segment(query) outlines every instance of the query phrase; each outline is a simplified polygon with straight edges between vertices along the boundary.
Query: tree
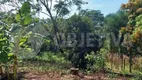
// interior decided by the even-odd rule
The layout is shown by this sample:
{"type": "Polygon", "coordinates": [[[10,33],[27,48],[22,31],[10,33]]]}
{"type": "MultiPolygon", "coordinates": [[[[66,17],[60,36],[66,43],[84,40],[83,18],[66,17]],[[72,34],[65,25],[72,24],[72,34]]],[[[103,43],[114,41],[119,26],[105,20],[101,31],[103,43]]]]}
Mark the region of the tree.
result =
{"type": "MultiPolygon", "coordinates": [[[[88,62],[87,61],[89,60],[85,59],[85,55],[86,57],[88,53],[89,55],[93,50],[96,53],[102,46],[104,44],[99,44],[99,40],[101,40],[101,38],[97,35],[94,33],[95,28],[94,30],[93,21],[91,19],[86,16],[82,16],[75,14],[74,15],[70,17],[67,21],[68,26],[67,28],[67,32],[64,34],[73,33],[77,36],[75,39],[75,41],[71,41],[71,43],[75,43],[76,42],[76,44],[74,44],[74,45],[70,47],[69,45],[68,48],[69,50],[70,48],[69,60],[71,60],[71,61],[74,65],[75,67],[83,69],[86,69],[87,67],[88,62]],[[88,41],[87,34],[89,33],[93,34],[90,36],[93,40],[90,42],[94,45],[92,46],[88,46],[87,41],[88,41]],[[82,41],[83,43],[83,44],[81,43],[82,41]]],[[[67,45],[69,44],[68,42],[67,45]]]]}
{"type": "MultiPolygon", "coordinates": [[[[12,59],[13,63],[13,69],[14,73],[13,77],[14,75],[14,80],[17,80],[18,79],[17,72],[18,64],[18,60],[19,52],[20,54],[23,50],[27,50],[26,49],[30,51],[31,49],[25,44],[30,34],[29,33],[28,31],[27,33],[24,31],[27,31],[27,29],[31,23],[32,22],[31,9],[29,2],[24,2],[22,6],[18,12],[17,10],[17,14],[9,13],[5,13],[8,14],[4,16],[3,15],[4,19],[2,19],[1,23],[4,25],[2,29],[6,29],[4,30],[0,33],[5,35],[3,38],[2,36],[2,41],[4,38],[5,45],[1,45],[3,46],[1,47],[6,47],[4,53],[5,51],[5,61],[7,58],[9,59],[9,58],[8,56],[6,59],[6,55],[11,57],[11,56],[13,57],[11,58],[10,59],[12,59]],[[8,35],[8,39],[6,36],[6,35],[8,35]],[[10,14],[12,15],[9,15],[10,14]]],[[[4,48],[2,48],[3,51],[4,48]]],[[[3,42],[1,43],[3,44],[3,42]]],[[[3,55],[3,52],[2,53],[3,55]]]]}
{"type": "MultiPolygon", "coordinates": [[[[8,31],[9,33],[9,26],[2,21],[0,19],[0,72],[3,77],[3,68],[2,67],[6,68],[5,69],[5,72],[8,77],[9,80],[9,71],[8,66],[9,68],[9,63],[11,60],[12,55],[10,55],[10,42],[9,41],[10,37],[8,31]]],[[[1,14],[3,14],[2,12],[1,14]]]]}
{"type": "MultiPolygon", "coordinates": [[[[32,9],[37,9],[33,11],[46,14],[46,15],[50,18],[53,25],[53,28],[52,32],[54,41],[57,45],[60,51],[63,53],[63,50],[61,49],[59,45],[60,41],[59,37],[60,39],[59,33],[57,19],[60,17],[62,17],[68,14],[69,14],[70,10],[70,7],[75,6],[77,6],[78,11],[80,9],[81,9],[82,4],[86,4],[87,3],[81,0],[62,0],[64,1],[60,0],[37,0],[36,2],[33,0],[26,0],[31,3],[29,4],[32,5],[32,9]],[[45,8],[46,10],[46,12],[42,12],[42,8],[45,8]]],[[[6,0],[2,0],[1,3],[4,4],[7,2],[11,4],[11,5],[15,7],[16,11],[18,7],[19,10],[19,5],[17,4],[22,4],[22,3],[26,1],[24,0],[18,0],[18,2],[14,1],[15,2],[7,0],[5,1],[6,0]],[[16,4],[18,5],[15,5],[16,4]]]]}
{"type": "Polygon", "coordinates": [[[135,45],[136,45],[135,42],[137,41],[135,40],[139,39],[140,33],[139,35],[139,30],[137,30],[137,27],[140,27],[135,24],[139,23],[139,20],[137,23],[137,20],[136,20],[138,16],[140,16],[142,12],[142,10],[141,6],[142,8],[141,4],[142,6],[142,1],[140,0],[129,0],[128,3],[124,4],[122,4],[121,8],[126,11],[127,11],[128,15],[128,19],[129,19],[128,23],[126,27],[121,29],[121,32],[124,34],[129,33],[131,38],[128,40],[133,44],[129,46],[126,46],[129,52],[129,58],[130,68],[130,72],[132,72],[132,59],[136,52],[134,52],[138,50],[137,49],[135,45]],[[135,36],[136,36],[135,38],[134,36],[135,36]],[[136,39],[136,37],[137,37],[137,39],[136,39]]]}
{"type": "Polygon", "coordinates": [[[86,16],[90,18],[93,22],[93,23],[95,30],[96,28],[95,33],[101,35],[99,34],[103,31],[104,25],[104,17],[100,10],[91,10],[85,9],[87,10],[81,10],[79,13],[79,15],[84,16],[86,16]]]}
{"type": "Polygon", "coordinates": [[[122,27],[126,26],[128,21],[127,13],[125,11],[121,11],[121,10],[117,12],[112,14],[108,14],[105,18],[104,24],[105,28],[105,32],[109,33],[113,33],[115,36],[116,37],[120,36],[119,35],[119,31],[121,28],[122,27]]]}
{"type": "Polygon", "coordinates": [[[122,54],[118,54],[121,56],[121,60],[123,61],[123,56],[122,58],[123,55],[122,48],[121,44],[124,36],[122,36],[124,35],[120,36],[120,32],[119,32],[122,27],[127,25],[128,20],[127,13],[124,11],[120,10],[115,13],[109,14],[105,17],[104,24],[104,29],[105,35],[107,32],[107,37],[106,35],[107,39],[105,39],[109,41],[109,43],[108,43],[111,54],[111,67],[112,69],[113,58],[113,54],[116,53],[120,52],[122,54]]]}
{"type": "Polygon", "coordinates": [[[53,35],[54,37],[52,38],[55,38],[55,41],[58,46],[58,47],[62,54],[63,52],[63,51],[60,46],[59,43],[60,43],[60,39],[58,27],[57,19],[60,17],[62,17],[68,14],[69,14],[70,10],[70,6],[71,7],[74,5],[78,7],[78,9],[80,9],[82,4],[84,4],[86,3],[81,0],[63,0],[65,1],[58,0],[54,1],[56,0],[38,0],[38,5],[42,4],[41,5],[40,7],[42,8],[43,6],[46,10],[46,13],[45,14],[50,18],[53,25],[53,35]],[[53,5],[51,5],[55,2],[57,4],[53,5]],[[55,16],[54,14],[55,12],[55,16]]]}
{"type": "Polygon", "coordinates": [[[102,15],[101,11],[97,10],[90,10],[86,9],[88,10],[81,10],[79,13],[79,15],[83,16],[87,16],[88,17],[93,21],[94,27],[102,27],[103,26],[104,18],[103,13],[102,15]]]}

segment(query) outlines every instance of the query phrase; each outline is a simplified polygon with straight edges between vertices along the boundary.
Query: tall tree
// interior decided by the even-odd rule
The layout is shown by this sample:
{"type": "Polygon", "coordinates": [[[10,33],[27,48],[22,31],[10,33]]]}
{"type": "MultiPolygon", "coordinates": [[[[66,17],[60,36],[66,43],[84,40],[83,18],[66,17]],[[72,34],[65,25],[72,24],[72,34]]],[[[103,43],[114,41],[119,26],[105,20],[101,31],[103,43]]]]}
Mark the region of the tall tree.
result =
{"type": "Polygon", "coordinates": [[[86,9],[88,10],[81,10],[79,13],[79,15],[84,16],[86,16],[90,18],[91,19],[92,19],[94,26],[95,27],[102,27],[103,26],[104,18],[104,17],[100,10],[90,10],[86,9]]]}
{"type": "Polygon", "coordinates": [[[139,32],[140,30],[136,28],[140,27],[141,26],[137,26],[137,23],[139,23],[139,21],[137,22],[137,17],[141,15],[142,11],[142,1],[140,0],[129,0],[128,3],[124,4],[122,4],[121,8],[126,11],[127,11],[128,15],[128,19],[129,19],[128,23],[126,27],[121,29],[121,31],[123,34],[127,33],[131,34],[128,36],[130,37],[129,42],[130,42],[131,42],[131,46],[130,43],[128,43],[127,46],[126,46],[129,52],[129,58],[130,68],[130,72],[132,72],[132,59],[135,54],[135,51],[137,51],[137,49],[135,45],[136,41],[139,39],[140,33],[139,32]],[[130,36],[133,35],[135,36],[130,36]]]}
{"type": "Polygon", "coordinates": [[[75,14],[74,15],[70,17],[67,21],[67,23],[68,25],[66,34],[70,33],[74,33],[76,36],[76,37],[73,35],[75,38],[75,40],[73,41],[70,42],[72,43],[76,43],[71,47],[70,47],[69,43],[66,44],[69,45],[68,48],[69,50],[70,48],[69,60],[71,60],[71,61],[74,65],[75,67],[85,69],[87,68],[87,61],[89,60],[85,59],[85,57],[86,55],[91,53],[92,51],[96,52],[101,48],[103,44],[99,44],[99,40],[101,40],[101,38],[97,35],[96,35],[94,31],[95,31],[94,24],[93,26],[93,21],[88,17],[87,16],[83,16],[75,14]],[[88,44],[89,39],[88,39],[87,35],[90,33],[92,34],[88,37],[92,39],[92,41],[88,44]],[[90,44],[94,46],[92,46],[88,45],[90,44]]]}
{"type": "Polygon", "coordinates": [[[121,27],[126,26],[128,21],[127,14],[125,11],[120,10],[115,13],[109,14],[105,17],[104,24],[104,32],[107,33],[107,37],[106,35],[107,39],[105,39],[109,41],[109,45],[108,43],[111,55],[111,70],[112,68],[113,58],[113,54],[116,53],[118,53],[120,49],[121,45],[120,45],[122,42],[123,36],[119,36],[119,29],[120,31],[121,27]]]}
{"type": "Polygon", "coordinates": [[[8,2],[9,3],[13,6],[14,6],[16,10],[19,10],[19,5],[17,4],[21,4],[25,2],[26,1],[30,2],[30,5],[32,5],[32,9],[37,9],[33,11],[46,14],[46,16],[50,18],[53,25],[52,32],[53,32],[52,34],[53,36],[51,37],[55,40],[54,41],[57,45],[60,51],[63,53],[63,51],[59,45],[60,41],[60,37],[58,33],[59,33],[58,26],[57,18],[58,19],[60,17],[62,17],[70,13],[72,5],[73,6],[77,6],[78,11],[80,9],[81,9],[82,4],[86,4],[87,3],[82,0],[35,0],[37,1],[31,0],[22,0],[14,1],[14,2],[11,0],[2,0],[1,3],[2,4],[4,4],[8,2]],[[45,9],[46,10],[45,12],[41,10],[45,9]]]}
{"type": "Polygon", "coordinates": [[[79,13],[79,15],[89,17],[93,22],[93,23],[95,30],[96,34],[100,34],[103,30],[104,24],[104,16],[101,12],[100,10],[91,10],[87,9],[85,10],[81,10],[79,13]]]}
{"type": "MultiPolygon", "coordinates": [[[[5,18],[1,19],[0,23],[1,22],[4,22],[1,24],[4,24],[4,29],[7,28],[7,33],[4,34],[8,34],[9,38],[7,41],[8,44],[9,42],[9,45],[7,45],[7,48],[9,48],[9,53],[11,53],[10,55],[14,56],[13,57],[13,59],[12,57],[14,64],[13,63],[14,68],[13,66],[14,74],[14,80],[17,80],[18,78],[17,73],[18,63],[18,59],[19,57],[17,56],[21,55],[18,53],[23,53],[21,52],[27,49],[29,50],[28,46],[25,45],[26,42],[29,34],[28,34],[29,32],[26,33],[27,30],[26,29],[28,28],[32,21],[31,8],[30,3],[28,2],[24,2],[22,6],[17,12],[17,14],[6,12],[8,13],[4,13],[8,15],[6,16],[2,16],[5,18]]],[[[5,45],[6,47],[6,44],[5,45]]]]}
{"type": "Polygon", "coordinates": [[[54,40],[56,43],[58,47],[62,54],[63,52],[63,51],[60,46],[59,44],[60,42],[60,38],[59,34],[58,25],[57,19],[60,17],[62,17],[68,14],[69,14],[70,10],[70,7],[74,6],[74,5],[78,7],[78,9],[80,9],[82,4],[84,4],[86,3],[81,0],[62,0],[64,1],[60,0],[37,0],[39,5],[41,4],[41,6],[39,7],[43,8],[43,6],[46,10],[46,12],[43,12],[51,19],[53,26],[53,31],[52,29],[53,33],[53,38],[55,38],[55,40],[54,40]],[[56,4],[53,4],[54,3],[56,4]]]}
{"type": "Polygon", "coordinates": [[[126,26],[128,21],[127,13],[125,11],[121,11],[121,10],[117,12],[112,14],[108,14],[105,18],[104,24],[105,28],[105,32],[109,33],[113,33],[117,38],[119,34],[119,30],[122,29],[120,28],[126,26]]]}

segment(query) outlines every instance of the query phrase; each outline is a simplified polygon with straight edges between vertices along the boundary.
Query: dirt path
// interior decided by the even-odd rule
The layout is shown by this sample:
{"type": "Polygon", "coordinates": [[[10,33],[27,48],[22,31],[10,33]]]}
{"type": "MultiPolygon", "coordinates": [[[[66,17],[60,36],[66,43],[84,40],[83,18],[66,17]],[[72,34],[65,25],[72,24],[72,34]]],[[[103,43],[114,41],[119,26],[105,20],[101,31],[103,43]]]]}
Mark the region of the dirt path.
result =
{"type": "MultiPolygon", "coordinates": [[[[112,80],[111,78],[107,78],[109,77],[104,74],[102,73],[97,73],[89,75],[77,76],[69,74],[61,74],[57,72],[53,72],[39,73],[33,72],[31,73],[32,72],[24,74],[24,78],[20,79],[23,80],[112,80]]],[[[119,77],[114,79],[113,80],[127,80],[129,79],[121,78],[123,77],[119,77]]]]}

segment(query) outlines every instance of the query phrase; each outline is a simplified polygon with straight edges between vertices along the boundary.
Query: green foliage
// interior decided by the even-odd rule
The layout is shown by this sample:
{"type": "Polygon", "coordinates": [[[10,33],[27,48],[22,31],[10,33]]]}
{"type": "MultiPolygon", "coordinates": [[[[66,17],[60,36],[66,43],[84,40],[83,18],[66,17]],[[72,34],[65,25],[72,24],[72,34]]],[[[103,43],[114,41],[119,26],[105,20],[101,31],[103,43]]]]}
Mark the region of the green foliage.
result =
{"type": "Polygon", "coordinates": [[[117,13],[112,14],[108,14],[105,18],[104,25],[105,23],[105,31],[108,33],[114,33],[116,37],[117,36],[119,35],[119,29],[120,31],[121,27],[125,27],[127,24],[128,20],[127,16],[128,17],[126,12],[122,11],[118,11],[117,13]]]}
{"type": "Polygon", "coordinates": [[[23,23],[25,25],[29,25],[27,24],[31,23],[32,19],[30,15],[29,15],[27,16],[26,16],[23,23]]]}
{"type": "Polygon", "coordinates": [[[46,52],[41,55],[36,57],[36,59],[45,61],[53,63],[61,63],[61,64],[65,63],[69,63],[70,62],[66,60],[65,57],[60,56],[56,54],[56,55],[52,52],[46,52]]]}
{"type": "MultiPolygon", "coordinates": [[[[54,10],[55,10],[58,15],[59,13],[59,16],[63,16],[69,14],[70,12],[70,7],[74,5],[77,6],[78,9],[81,9],[81,5],[86,3],[82,0],[65,0],[63,1],[58,1],[57,4],[54,5],[54,10]]],[[[52,2],[54,1],[50,1],[48,2],[52,2]]]]}
{"type": "MultiPolygon", "coordinates": [[[[7,29],[3,27],[4,28],[0,29],[0,63],[6,64],[9,60],[8,59],[9,56],[8,55],[10,50],[9,49],[9,36],[7,34],[7,29]]],[[[1,25],[1,27],[2,27],[2,26],[1,25]]]]}
{"type": "MultiPolygon", "coordinates": [[[[72,16],[68,18],[63,18],[63,17],[71,12],[70,8],[75,5],[80,9],[81,9],[81,5],[86,3],[82,1],[84,0],[60,0],[56,1],[54,5],[48,4],[50,3],[54,3],[55,0],[37,0],[37,4],[35,0],[17,0],[20,2],[21,8],[15,12],[17,12],[16,14],[12,12],[10,16],[8,12],[6,13],[0,13],[0,24],[2,24],[2,26],[0,26],[0,63],[2,64],[6,64],[14,60],[18,61],[19,57],[20,59],[27,58],[27,56],[30,56],[32,52],[36,51],[31,48],[31,44],[28,41],[31,35],[35,33],[30,32],[35,25],[40,21],[44,29],[44,30],[40,28],[37,30],[40,32],[44,31],[46,35],[45,28],[49,34],[50,35],[44,37],[39,33],[37,33],[36,38],[41,38],[44,42],[39,53],[41,53],[41,55],[36,56],[36,60],[43,61],[52,63],[63,63],[67,64],[71,62],[67,61],[70,60],[74,66],[82,69],[86,69],[89,71],[97,71],[105,68],[105,58],[107,53],[113,48],[117,53],[120,48],[120,53],[126,54],[131,57],[130,65],[131,67],[133,55],[134,57],[135,55],[134,54],[138,54],[136,50],[138,46],[142,49],[142,42],[140,45],[142,33],[142,15],[140,15],[141,11],[141,9],[133,9],[139,7],[141,3],[139,3],[140,0],[130,0],[128,5],[124,6],[125,7],[131,12],[127,14],[127,13],[123,11],[119,11],[116,13],[107,15],[104,19],[104,17],[100,10],[83,10],[79,11],[79,14],[75,14],[72,16]],[[129,53],[127,53],[127,48],[121,47],[123,46],[115,47],[114,46],[113,42],[112,44],[112,39],[105,38],[105,42],[100,46],[98,40],[102,39],[106,33],[114,33],[115,37],[117,37],[118,39],[120,29],[122,28],[122,32],[126,32],[125,33],[129,32],[129,28],[124,27],[129,26],[131,34],[132,34],[131,38],[133,38],[134,43],[136,43],[132,51],[133,54],[129,53]],[[63,41],[58,34],[59,32],[63,32],[66,34],[65,35],[69,33],[75,33],[77,36],[77,44],[72,47],[67,47],[63,48],[59,46],[54,43],[54,38],[58,39],[59,37],[59,44],[63,41]],[[94,41],[92,43],[96,45],[93,47],[87,47],[86,45],[87,43],[84,43],[84,45],[80,47],[78,47],[79,42],[81,42],[81,33],[85,33],[84,39],[85,41],[86,42],[86,34],[89,33],[93,33],[93,37],[92,35],[94,41]],[[47,10],[46,14],[50,17],[48,19],[44,19],[34,18],[33,17],[36,12],[35,8],[38,8],[37,12],[38,11],[42,12],[38,9],[44,8],[43,7],[47,10]],[[64,54],[60,54],[60,55],[54,53],[58,53],[59,49],[60,49],[64,50],[64,54]],[[135,1],[135,2],[138,6],[130,3],[132,2],[135,1]],[[13,56],[18,56],[18,59],[14,59],[13,56]],[[34,22],[33,26],[31,28],[31,23],[32,23],[34,22]],[[133,26],[136,26],[133,31],[133,26]],[[47,51],[54,51],[52,52],[45,52],[47,51]],[[99,36],[100,33],[104,33],[99,36]],[[53,37],[56,35],[58,37],[53,37]],[[65,54],[64,58],[62,56],[65,54]],[[33,4],[30,2],[33,1],[33,4]],[[66,59],[68,56],[68,60],[66,59]],[[133,12],[131,11],[136,10],[133,12]]],[[[108,75],[113,78],[117,75],[113,74],[108,75]]],[[[3,1],[5,0],[2,0],[2,4],[10,0],[3,1]]],[[[142,71],[141,67],[140,65],[139,71],[142,71]]],[[[38,68],[43,68],[39,62],[40,67],[38,68]]],[[[37,48],[37,45],[33,46],[37,48]]],[[[44,67],[45,70],[48,67],[44,67]]],[[[64,40],[66,40],[65,37],[64,40]]],[[[37,43],[39,42],[34,42],[37,43]]],[[[48,68],[50,67],[49,65],[48,68]]]]}
{"type": "Polygon", "coordinates": [[[140,75],[138,75],[134,77],[129,80],[141,80],[142,78],[140,75]]]}
{"type": "Polygon", "coordinates": [[[65,1],[59,1],[59,3],[54,5],[55,10],[57,10],[57,14],[60,9],[60,16],[63,16],[69,14],[70,11],[68,9],[69,4],[64,2],[65,1]]]}
{"type": "Polygon", "coordinates": [[[17,22],[20,22],[21,21],[21,17],[20,14],[17,14],[15,18],[17,22]]]}
{"type": "Polygon", "coordinates": [[[24,2],[22,5],[22,6],[18,13],[16,14],[15,19],[16,21],[20,23],[20,24],[24,26],[28,25],[32,22],[31,11],[31,6],[29,2],[24,2]]]}
{"type": "Polygon", "coordinates": [[[88,67],[87,65],[88,70],[92,71],[92,72],[96,71],[100,71],[100,70],[104,69],[105,65],[105,58],[103,54],[96,54],[92,52],[91,54],[87,54],[87,56],[85,57],[88,61],[87,62],[88,67]]]}
{"type": "Polygon", "coordinates": [[[109,73],[111,74],[108,74],[108,77],[112,79],[116,78],[118,75],[113,73],[109,73]]]}
{"type": "Polygon", "coordinates": [[[67,26],[67,31],[64,33],[75,33],[77,35],[76,42],[77,40],[77,44],[70,48],[71,47],[67,48],[69,47],[66,48],[70,50],[69,54],[70,53],[68,57],[69,57],[69,61],[70,59],[71,61],[74,65],[76,67],[84,69],[87,68],[87,60],[85,58],[86,55],[93,51],[95,52],[100,49],[100,48],[102,45],[100,47],[98,40],[101,39],[98,35],[95,34],[95,30],[93,25],[93,21],[88,17],[86,16],[82,16],[75,14],[67,20],[68,28],[67,26]],[[87,47],[87,38],[86,40],[87,33],[91,33],[93,34],[92,37],[93,41],[91,42],[95,45],[92,47],[87,47]],[[80,46],[79,45],[81,40],[82,32],[84,35],[84,45],[80,46]]]}
{"type": "MultiPolygon", "coordinates": [[[[18,58],[17,58],[19,53],[22,53],[20,51],[21,45],[22,47],[27,40],[27,33],[25,36],[25,32],[26,28],[24,26],[28,25],[30,24],[32,19],[31,18],[30,10],[31,10],[28,5],[31,5],[27,3],[29,2],[25,2],[22,6],[22,7],[16,15],[14,14],[10,15],[6,15],[6,17],[9,16],[13,17],[11,18],[7,17],[9,18],[2,19],[2,21],[4,21],[6,25],[2,26],[4,28],[0,28],[1,29],[3,30],[0,30],[0,34],[2,34],[0,38],[1,38],[0,40],[1,44],[0,55],[2,58],[0,58],[1,59],[0,62],[1,63],[7,66],[8,66],[11,61],[13,62],[13,67],[14,65],[13,69],[14,75],[13,73],[14,79],[15,80],[17,79],[17,72],[18,62],[18,58]],[[11,29],[15,28],[15,30],[14,31],[11,29]],[[16,23],[15,21],[16,19],[16,23]],[[27,8],[29,9],[26,9],[27,8]]],[[[8,72],[9,75],[8,69],[10,69],[6,67],[6,71],[8,72]]],[[[31,50],[30,49],[26,47],[26,48],[23,49],[31,50]]],[[[10,14],[9,12],[8,14],[10,14]]]]}
{"type": "Polygon", "coordinates": [[[24,2],[22,5],[21,9],[20,10],[20,14],[23,15],[29,15],[27,14],[31,13],[31,4],[28,2],[24,2]]]}
{"type": "Polygon", "coordinates": [[[128,16],[126,12],[121,10],[115,13],[109,14],[105,17],[104,26],[104,32],[110,34],[105,37],[107,37],[105,43],[106,41],[105,46],[106,47],[108,47],[105,49],[109,50],[106,52],[110,52],[110,51],[114,53],[120,52],[119,51],[120,49],[121,53],[120,51],[121,54],[125,52],[123,51],[126,51],[121,45],[123,41],[124,35],[121,35],[120,33],[120,29],[121,31],[122,27],[126,26],[128,21],[128,16]],[[119,41],[118,45],[117,43],[117,46],[115,41],[119,41]],[[121,50],[122,49],[124,50],[121,50]]]}
{"type": "MultiPolygon", "coordinates": [[[[125,28],[122,30],[126,33],[124,34],[129,33],[130,33],[129,37],[133,36],[132,37],[132,39],[131,37],[128,41],[132,43],[132,45],[129,45],[129,43],[126,44],[130,46],[126,46],[127,50],[128,49],[129,56],[130,62],[129,60],[130,66],[130,72],[132,72],[132,63],[133,65],[132,60],[133,62],[132,58],[137,55],[142,55],[137,53],[139,53],[140,52],[141,54],[140,50],[139,52],[137,52],[138,50],[138,47],[142,47],[141,46],[141,41],[140,43],[139,40],[141,40],[141,27],[140,29],[141,25],[141,19],[140,19],[141,17],[142,9],[140,5],[142,5],[142,1],[140,0],[129,0],[128,3],[124,4],[122,4],[121,8],[126,11],[127,11],[128,15],[128,24],[127,22],[126,28],[125,28]],[[131,29],[129,32],[128,29],[131,28],[131,29]],[[139,46],[138,44],[137,46],[137,41],[138,43],[139,44],[140,44],[139,46]]],[[[124,42],[126,42],[125,40],[124,42]]]]}
{"type": "Polygon", "coordinates": [[[86,9],[88,10],[81,10],[79,13],[79,15],[83,16],[87,16],[88,17],[93,21],[94,27],[102,27],[103,26],[104,18],[103,13],[102,15],[101,11],[97,10],[90,10],[86,9]]]}
{"type": "Polygon", "coordinates": [[[68,22],[69,27],[67,29],[68,31],[67,32],[81,33],[85,33],[90,32],[94,30],[93,27],[93,23],[91,19],[86,16],[83,16],[83,17],[76,14],[73,15],[73,16],[69,18],[67,24],[68,22]]]}
{"type": "Polygon", "coordinates": [[[140,16],[136,17],[136,25],[137,27],[142,25],[142,19],[141,21],[142,15],[138,15],[140,16]]]}

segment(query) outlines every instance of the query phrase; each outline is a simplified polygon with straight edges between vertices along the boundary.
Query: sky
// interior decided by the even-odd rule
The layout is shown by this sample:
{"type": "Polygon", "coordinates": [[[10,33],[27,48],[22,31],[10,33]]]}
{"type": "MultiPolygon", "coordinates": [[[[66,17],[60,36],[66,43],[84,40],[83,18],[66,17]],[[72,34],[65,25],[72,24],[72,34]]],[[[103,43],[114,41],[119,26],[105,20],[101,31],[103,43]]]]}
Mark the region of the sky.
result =
{"type": "Polygon", "coordinates": [[[105,15],[109,14],[110,13],[114,13],[118,11],[119,10],[122,3],[126,3],[129,1],[127,0],[83,0],[89,3],[85,5],[81,8],[85,9],[98,10],[99,10],[105,15]]]}
{"type": "MultiPolygon", "coordinates": [[[[104,15],[105,16],[110,13],[114,13],[118,11],[120,8],[121,4],[126,3],[129,1],[127,0],[82,0],[89,3],[84,5],[83,4],[82,9],[98,10],[100,10],[104,15]]],[[[72,7],[71,14],[70,14],[67,16],[73,15],[76,11],[77,13],[76,8],[76,7],[72,7]]],[[[46,18],[46,15],[44,14],[40,14],[41,19],[42,18],[46,18]]],[[[45,8],[44,7],[43,12],[46,12],[45,8]]],[[[54,2],[53,4],[55,4],[54,2]]]]}
{"type": "MultiPolygon", "coordinates": [[[[98,10],[100,10],[104,15],[105,16],[110,13],[114,13],[118,11],[120,9],[121,5],[121,4],[125,3],[124,4],[128,2],[128,0],[82,0],[89,3],[84,5],[83,4],[82,9],[98,10]]],[[[75,13],[77,13],[77,9],[74,5],[71,9],[71,13],[65,17],[68,17],[74,14],[75,13]]],[[[40,18],[47,18],[45,14],[40,14],[40,16],[39,14],[40,18]]],[[[45,8],[44,7],[43,12],[46,12],[45,8]]],[[[54,2],[53,4],[55,4],[54,2]]],[[[54,14],[53,12],[52,14],[54,14]]]]}

